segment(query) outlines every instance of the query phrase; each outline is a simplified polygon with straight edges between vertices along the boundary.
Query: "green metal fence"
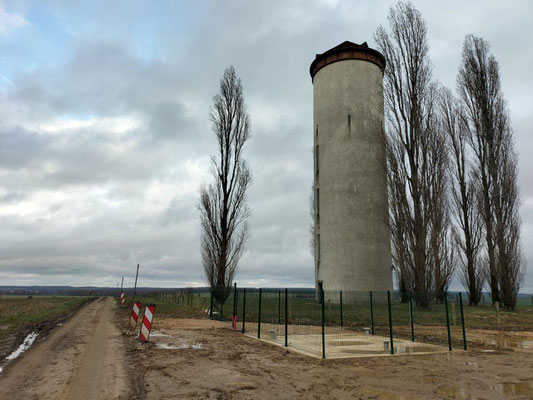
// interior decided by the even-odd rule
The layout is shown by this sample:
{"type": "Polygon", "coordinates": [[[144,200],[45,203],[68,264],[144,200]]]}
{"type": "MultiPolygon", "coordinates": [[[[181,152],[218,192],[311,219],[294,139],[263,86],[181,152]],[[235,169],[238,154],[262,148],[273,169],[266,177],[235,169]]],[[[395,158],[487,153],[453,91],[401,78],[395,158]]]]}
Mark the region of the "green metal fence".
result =
{"type": "Polygon", "coordinates": [[[290,289],[235,288],[223,305],[212,304],[211,310],[215,310],[211,318],[235,321],[235,329],[247,335],[322,357],[347,357],[360,355],[432,352],[466,348],[466,335],[461,295],[447,296],[439,303],[433,295],[431,301],[424,306],[417,305],[412,296],[402,297],[392,292],[309,291],[290,289]]]}

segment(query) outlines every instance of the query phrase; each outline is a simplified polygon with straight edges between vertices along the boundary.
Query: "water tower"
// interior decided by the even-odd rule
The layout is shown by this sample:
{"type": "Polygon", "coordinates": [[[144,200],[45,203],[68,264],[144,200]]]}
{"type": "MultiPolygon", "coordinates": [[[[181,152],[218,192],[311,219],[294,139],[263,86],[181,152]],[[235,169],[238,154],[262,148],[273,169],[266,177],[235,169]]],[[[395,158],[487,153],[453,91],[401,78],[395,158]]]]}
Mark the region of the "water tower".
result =
{"type": "Polygon", "coordinates": [[[317,290],[321,287],[327,291],[381,291],[392,290],[390,231],[388,220],[388,204],[385,151],[383,93],[383,77],[385,62],[383,55],[366,44],[360,45],[347,41],[317,56],[310,66],[314,89],[314,133],[315,259],[315,277],[317,290]]]}

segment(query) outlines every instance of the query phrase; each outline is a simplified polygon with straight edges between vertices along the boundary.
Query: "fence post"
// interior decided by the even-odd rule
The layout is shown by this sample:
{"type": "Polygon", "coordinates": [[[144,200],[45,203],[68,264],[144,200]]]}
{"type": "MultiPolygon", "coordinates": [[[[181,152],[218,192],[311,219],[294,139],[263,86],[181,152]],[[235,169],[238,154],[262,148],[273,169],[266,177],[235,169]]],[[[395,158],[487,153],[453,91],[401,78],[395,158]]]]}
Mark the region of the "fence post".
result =
{"type": "Polygon", "coordinates": [[[261,306],[262,300],[262,290],[260,287],[259,292],[258,311],[258,339],[260,338],[261,330],[261,312],[262,304],[261,306]]]}
{"type": "Polygon", "coordinates": [[[278,325],[281,325],[281,290],[278,290],[278,325]]]}
{"type": "Polygon", "coordinates": [[[325,290],[321,289],[321,301],[322,329],[322,358],[324,359],[326,358],[325,349],[325,304],[324,291],[325,290]]]}
{"type": "Polygon", "coordinates": [[[234,318],[237,312],[236,311],[237,304],[236,302],[237,294],[237,283],[234,283],[234,289],[233,306],[233,316],[234,318]]]}
{"type": "Polygon", "coordinates": [[[452,351],[452,347],[451,334],[449,317],[448,302],[447,298],[448,296],[446,291],[445,293],[445,305],[446,317],[447,329],[448,339],[449,351],[452,351]]]}
{"type": "Polygon", "coordinates": [[[410,315],[411,333],[411,341],[414,342],[415,342],[414,325],[413,314],[412,297],[410,291],[409,294],[409,303],[410,315]]]}
{"type": "Polygon", "coordinates": [[[392,320],[391,299],[391,296],[390,291],[387,291],[388,303],[389,326],[390,336],[390,349],[392,356],[394,353],[393,339],[392,320]]]}
{"type": "Polygon", "coordinates": [[[213,315],[213,288],[211,288],[210,295],[211,295],[210,298],[210,318],[212,321],[213,315]]]}
{"type": "Polygon", "coordinates": [[[288,347],[288,290],[289,289],[285,288],[285,347],[288,347]]]}
{"type": "Polygon", "coordinates": [[[462,294],[460,291],[459,296],[459,297],[461,316],[461,323],[462,327],[463,341],[464,349],[466,352],[467,348],[466,333],[465,329],[465,325],[463,307],[462,294]]]}
{"type": "Polygon", "coordinates": [[[340,291],[340,323],[342,329],[343,327],[343,293],[341,289],[340,291]]]}
{"type": "Polygon", "coordinates": [[[244,335],[245,331],[245,320],[246,302],[246,288],[244,288],[243,291],[243,308],[242,325],[242,332],[244,335]]]}
{"type": "Polygon", "coordinates": [[[373,335],[375,334],[374,323],[373,303],[373,293],[374,292],[370,291],[370,303],[371,321],[371,334],[373,335]]]}

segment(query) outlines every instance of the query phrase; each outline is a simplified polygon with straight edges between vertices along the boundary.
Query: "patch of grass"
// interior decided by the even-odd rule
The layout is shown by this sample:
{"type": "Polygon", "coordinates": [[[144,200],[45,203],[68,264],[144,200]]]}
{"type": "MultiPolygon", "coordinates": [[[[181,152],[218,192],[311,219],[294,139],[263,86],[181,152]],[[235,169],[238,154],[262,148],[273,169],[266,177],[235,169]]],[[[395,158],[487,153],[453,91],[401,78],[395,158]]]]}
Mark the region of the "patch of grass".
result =
{"type": "MultiPolygon", "coordinates": [[[[178,318],[206,318],[205,310],[209,307],[209,298],[207,297],[195,295],[191,299],[183,298],[179,298],[169,295],[165,297],[137,296],[136,301],[142,302],[142,310],[146,304],[156,304],[155,316],[178,318]]],[[[123,313],[129,317],[133,304],[133,297],[126,297],[125,302],[125,306],[121,307],[123,313]]]]}
{"type": "MultiPolygon", "coordinates": [[[[466,329],[481,329],[511,331],[533,331],[533,306],[518,304],[516,311],[500,311],[497,316],[495,308],[489,305],[473,306],[463,305],[466,329]]],[[[207,318],[205,311],[209,308],[210,298],[208,293],[195,294],[188,297],[169,293],[152,297],[146,296],[137,298],[143,305],[156,303],[156,315],[177,318],[207,318]]],[[[290,293],[289,298],[289,324],[302,325],[321,325],[321,307],[314,297],[290,293]]],[[[344,302],[343,307],[343,323],[345,327],[359,328],[371,326],[371,312],[369,302],[359,299],[356,303],[344,302]]],[[[413,306],[413,316],[414,324],[419,327],[446,327],[446,312],[444,304],[432,304],[428,310],[413,306]]],[[[263,322],[284,322],[284,294],[275,292],[263,292],[261,313],[263,322]]],[[[392,306],[393,328],[410,330],[410,311],[408,303],[401,303],[396,300],[392,306]]],[[[388,306],[385,298],[375,295],[373,309],[375,326],[388,330],[388,306]]],[[[341,311],[339,302],[327,302],[325,306],[325,326],[340,326],[341,311]]],[[[258,320],[258,291],[247,293],[246,300],[246,322],[253,322],[258,320]]],[[[449,301],[449,316],[452,327],[461,327],[461,316],[458,301],[449,301]]],[[[223,309],[226,317],[232,316],[233,293],[226,302],[223,309]]],[[[242,320],[243,303],[242,292],[240,292],[237,303],[237,312],[242,320]]],[[[127,296],[123,314],[129,316],[132,304],[132,298],[127,296]]]]}
{"type": "Polygon", "coordinates": [[[67,314],[74,310],[87,301],[89,297],[58,297],[53,296],[25,297],[10,297],[0,297],[0,326],[4,327],[3,329],[9,332],[17,330],[22,327],[36,324],[67,314]]]}
{"type": "Polygon", "coordinates": [[[518,305],[515,311],[499,311],[498,316],[494,307],[486,306],[464,306],[466,324],[467,328],[490,329],[509,331],[533,331],[533,306],[518,305]]]}
{"type": "Polygon", "coordinates": [[[23,340],[26,335],[33,331],[37,332],[42,335],[54,328],[61,319],[79,308],[83,304],[91,300],[91,297],[41,296],[26,297],[18,296],[4,296],[0,298],[0,331],[1,335],[0,342],[0,360],[2,360],[16,348],[23,340]]]}

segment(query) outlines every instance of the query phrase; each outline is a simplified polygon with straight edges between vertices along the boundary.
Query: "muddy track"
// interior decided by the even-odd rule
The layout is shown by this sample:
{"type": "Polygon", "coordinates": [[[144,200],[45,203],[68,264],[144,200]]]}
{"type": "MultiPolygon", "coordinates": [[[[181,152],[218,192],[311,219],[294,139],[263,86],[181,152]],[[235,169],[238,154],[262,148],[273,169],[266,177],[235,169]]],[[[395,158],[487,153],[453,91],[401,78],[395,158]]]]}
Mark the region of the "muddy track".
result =
{"type": "Polygon", "coordinates": [[[36,344],[18,360],[8,367],[0,378],[0,399],[130,399],[130,387],[125,366],[125,358],[120,331],[116,325],[116,301],[112,298],[101,298],[84,306],[63,325],[51,331],[47,337],[36,344]]]}
{"type": "MultiPolygon", "coordinates": [[[[51,330],[63,324],[75,314],[80,309],[87,304],[98,299],[93,297],[89,298],[70,312],[66,314],[57,316],[45,321],[26,325],[13,333],[0,338],[0,360],[3,360],[16,349],[17,349],[27,335],[35,331],[38,335],[38,342],[39,339],[47,336],[51,330]]],[[[0,361],[0,367],[3,367],[2,363],[0,361]]]]}

